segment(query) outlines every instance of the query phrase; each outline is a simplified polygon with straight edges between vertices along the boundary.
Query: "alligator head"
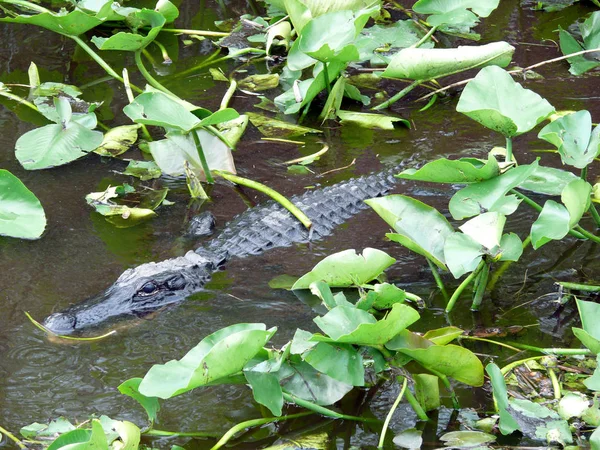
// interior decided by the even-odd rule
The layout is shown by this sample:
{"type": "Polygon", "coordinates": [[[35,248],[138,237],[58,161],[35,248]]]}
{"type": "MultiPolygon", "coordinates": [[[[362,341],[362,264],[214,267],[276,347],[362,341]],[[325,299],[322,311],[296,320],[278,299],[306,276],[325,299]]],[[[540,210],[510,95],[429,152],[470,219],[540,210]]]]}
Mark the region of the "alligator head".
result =
{"type": "Polygon", "coordinates": [[[147,263],[126,271],[104,292],[83,302],[51,315],[44,320],[43,325],[51,331],[60,335],[67,335],[83,329],[99,325],[110,319],[128,315],[141,316],[156,310],[166,305],[180,301],[203,286],[209,280],[211,275],[224,260],[213,254],[200,254],[190,251],[185,256],[173,258],[157,263],[147,263]]]}

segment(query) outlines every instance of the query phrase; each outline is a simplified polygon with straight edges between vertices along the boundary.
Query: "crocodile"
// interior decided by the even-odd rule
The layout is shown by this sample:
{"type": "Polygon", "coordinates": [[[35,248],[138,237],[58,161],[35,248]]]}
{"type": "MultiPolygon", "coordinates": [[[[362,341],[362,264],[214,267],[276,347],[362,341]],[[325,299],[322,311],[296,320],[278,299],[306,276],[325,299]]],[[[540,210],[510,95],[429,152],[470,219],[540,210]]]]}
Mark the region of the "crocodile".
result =
{"type": "Polygon", "coordinates": [[[150,262],[125,270],[114,283],[103,292],[82,302],[50,315],[44,320],[43,325],[52,332],[61,335],[67,335],[100,325],[110,320],[128,316],[144,316],[167,305],[180,302],[190,295],[201,290],[210,279],[212,274],[233,258],[243,258],[260,254],[270,249],[319,240],[331,234],[336,227],[367,207],[363,200],[384,195],[390,191],[397,181],[394,175],[403,164],[392,169],[352,179],[330,186],[305,192],[289,199],[307,215],[312,222],[310,232],[289,212],[279,204],[273,201],[248,209],[230,221],[219,235],[194,251],[190,250],[185,255],[158,262],[150,262]]]}

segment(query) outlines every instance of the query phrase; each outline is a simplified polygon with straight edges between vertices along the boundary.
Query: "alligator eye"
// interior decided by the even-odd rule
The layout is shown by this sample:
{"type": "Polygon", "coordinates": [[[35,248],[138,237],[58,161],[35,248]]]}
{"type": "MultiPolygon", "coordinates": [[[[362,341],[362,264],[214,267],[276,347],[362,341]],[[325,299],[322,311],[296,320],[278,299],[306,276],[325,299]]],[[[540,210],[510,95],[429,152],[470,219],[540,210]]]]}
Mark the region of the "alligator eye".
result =
{"type": "Polygon", "coordinates": [[[146,296],[154,294],[159,288],[155,282],[151,281],[150,281],[146,283],[137,291],[137,295],[144,296],[146,296]]]}

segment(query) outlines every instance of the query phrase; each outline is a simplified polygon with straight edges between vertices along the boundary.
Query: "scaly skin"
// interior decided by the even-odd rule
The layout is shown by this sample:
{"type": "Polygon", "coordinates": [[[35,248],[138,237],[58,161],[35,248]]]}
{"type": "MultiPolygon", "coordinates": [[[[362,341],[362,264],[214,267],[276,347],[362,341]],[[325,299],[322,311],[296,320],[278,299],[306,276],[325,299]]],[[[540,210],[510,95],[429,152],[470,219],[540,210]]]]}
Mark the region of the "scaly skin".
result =
{"type": "Polygon", "coordinates": [[[167,305],[181,301],[191,294],[202,289],[212,273],[232,257],[244,257],[260,254],[269,249],[318,240],[331,234],[336,227],[367,207],[364,200],[386,194],[398,180],[392,175],[399,170],[397,166],[394,169],[354,179],[321,189],[310,191],[290,199],[312,220],[312,228],[310,232],[286,210],[274,201],[249,209],[232,220],[218,236],[194,252],[190,251],[185,256],[170,259],[157,263],[147,263],[125,271],[112,286],[99,295],[45,318],[44,325],[57,334],[66,335],[101,324],[109,320],[124,316],[143,315],[167,305]]]}

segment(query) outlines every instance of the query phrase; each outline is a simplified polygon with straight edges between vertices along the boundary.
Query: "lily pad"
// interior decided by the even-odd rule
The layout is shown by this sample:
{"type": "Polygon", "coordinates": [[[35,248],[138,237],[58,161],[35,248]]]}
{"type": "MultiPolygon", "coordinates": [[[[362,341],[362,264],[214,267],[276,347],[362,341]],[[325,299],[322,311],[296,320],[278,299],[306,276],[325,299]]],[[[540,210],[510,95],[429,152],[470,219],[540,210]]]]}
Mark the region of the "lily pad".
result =
{"type": "Polygon", "coordinates": [[[437,26],[448,25],[451,31],[457,28],[466,31],[478,23],[478,17],[488,17],[494,9],[498,8],[499,0],[419,0],[413,6],[414,11],[421,14],[430,14],[427,18],[427,22],[432,26],[437,26]]]}
{"type": "Polygon", "coordinates": [[[98,419],[92,419],[92,430],[76,429],[68,432],[61,435],[46,448],[49,450],[58,450],[65,447],[70,448],[92,448],[100,450],[108,450],[107,440],[101,424],[98,419]]]}
{"type": "Polygon", "coordinates": [[[447,49],[407,48],[395,54],[382,76],[386,78],[419,80],[417,81],[425,81],[442,77],[477,68],[489,66],[499,66],[504,67],[510,64],[515,48],[506,42],[495,42],[481,46],[462,46],[447,49]]]}
{"type": "Polygon", "coordinates": [[[514,137],[529,131],[555,111],[548,101],[532,91],[526,89],[514,81],[510,74],[497,66],[490,66],[482,69],[466,86],[457,105],[457,111],[465,114],[486,127],[502,134],[506,137],[514,137]]]}
{"type": "MultiPolygon", "coordinates": [[[[579,29],[583,42],[579,42],[568,32],[559,27],[560,48],[564,56],[584,50],[600,48],[600,12],[596,11],[589,16],[584,22],[579,25],[579,29]]],[[[574,75],[580,75],[599,66],[600,62],[592,59],[588,59],[583,55],[573,56],[567,59],[570,64],[570,72],[574,75]]]]}
{"type": "Polygon", "coordinates": [[[141,125],[126,125],[122,126],[116,127],[108,131],[104,136],[102,142],[98,148],[93,151],[102,156],[112,156],[112,157],[120,155],[127,151],[138,139],[138,130],[141,125]]]}
{"type": "Polygon", "coordinates": [[[339,381],[355,386],[363,386],[365,373],[362,356],[357,350],[350,345],[338,344],[332,344],[324,342],[320,342],[302,355],[303,360],[320,372],[325,374],[339,381]]]}
{"type": "Polygon", "coordinates": [[[456,431],[447,433],[440,436],[440,440],[444,442],[447,447],[469,448],[478,447],[484,444],[490,443],[496,441],[496,436],[487,433],[476,431],[456,431]]]}
{"type": "Polygon", "coordinates": [[[509,405],[508,394],[504,377],[499,367],[493,363],[489,363],[485,369],[490,378],[493,390],[493,395],[499,414],[499,429],[503,435],[508,435],[515,431],[520,429],[519,424],[511,414],[508,409],[509,405]]]}
{"type": "Polygon", "coordinates": [[[143,181],[158,178],[161,176],[162,172],[158,166],[154,161],[141,161],[131,160],[126,168],[123,172],[124,175],[128,175],[136,177],[143,181]]]}
{"type": "Polygon", "coordinates": [[[138,402],[143,407],[147,414],[150,422],[156,421],[157,416],[160,406],[158,399],[155,397],[147,397],[139,392],[139,386],[142,381],[142,378],[133,378],[124,382],[120,385],[118,387],[119,392],[132,398],[138,402]]]}
{"type": "Polygon", "coordinates": [[[574,327],[572,329],[577,338],[582,341],[585,346],[590,349],[593,353],[600,354],[600,327],[597,326],[600,320],[600,304],[594,303],[596,302],[585,301],[577,299],[577,306],[582,324],[582,328],[574,327]]]}
{"type": "Polygon", "coordinates": [[[422,435],[422,431],[412,428],[403,431],[399,433],[394,437],[393,442],[396,445],[404,448],[413,449],[420,449],[422,445],[423,441],[422,435]]]}
{"type": "Polygon", "coordinates": [[[456,160],[450,160],[443,158],[428,163],[419,169],[407,169],[395,176],[399,178],[429,182],[446,183],[455,183],[466,184],[483,181],[496,177],[500,174],[499,166],[495,157],[490,154],[487,161],[471,158],[464,158],[456,160]]]}
{"type": "Polygon", "coordinates": [[[20,180],[7,170],[0,169],[0,235],[26,239],[38,239],[42,234],[46,226],[46,218],[43,207],[37,198],[20,180]]]}
{"type": "Polygon", "coordinates": [[[389,195],[384,197],[371,199],[364,201],[370,206],[397,232],[385,235],[392,240],[429,259],[442,269],[447,270],[443,251],[445,239],[455,231],[442,214],[435,209],[415,199],[401,195],[389,195]]]}
{"type": "Polygon", "coordinates": [[[127,16],[127,21],[135,25],[135,31],[143,27],[151,27],[146,35],[139,33],[125,32],[121,31],[110,37],[106,38],[95,36],[90,40],[101,50],[135,51],[143,49],[151,43],[158,35],[166,22],[165,17],[160,13],[154,10],[144,8],[136,11],[127,16]]]}
{"type": "Polygon", "coordinates": [[[541,194],[556,196],[560,195],[568,183],[580,177],[571,172],[560,169],[549,167],[538,166],[530,176],[523,182],[519,183],[519,188],[541,194]]]}
{"type": "Polygon", "coordinates": [[[322,131],[282,121],[258,114],[249,112],[245,114],[253,125],[256,126],[263,135],[269,137],[288,137],[301,135],[309,133],[321,133],[322,131]]]}
{"type": "Polygon", "coordinates": [[[145,376],[139,386],[139,392],[148,397],[171,398],[198,387],[210,384],[239,372],[263,347],[275,332],[276,328],[266,329],[265,324],[245,324],[241,323],[224,328],[206,337],[180,360],[173,360],[161,365],[154,365],[145,376]]]}
{"type": "Polygon", "coordinates": [[[589,165],[600,153],[600,126],[597,126],[592,132],[592,117],[588,110],[583,110],[560,117],[544,127],[539,133],[538,137],[552,144],[557,147],[563,163],[581,169],[589,165]]]}
{"type": "Polygon", "coordinates": [[[410,122],[405,119],[397,118],[380,114],[366,113],[338,110],[337,115],[340,119],[342,124],[346,124],[358,126],[366,128],[376,129],[393,130],[395,122],[398,122],[407,127],[410,128],[410,122]]]}
{"type": "Polygon", "coordinates": [[[324,281],[331,287],[338,287],[359,286],[378,277],[386,269],[397,261],[384,252],[373,248],[365,248],[362,255],[357,254],[354,250],[347,250],[328,256],[320,262],[308,273],[295,282],[291,289],[307,289],[314,281],[324,281]]]}
{"type": "Polygon", "coordinates": [[[385,318],[378,321],[370,314],[354,307],[344,306],[338,306],[330,311],[325,316],[315,318],[314,321],[327,336],[314,335],[311,340],[322,342],[329,342],[376,346],[385,344],[407,327],[417,321],[420,317],[417,311],[405,304],[395,304],[385,318]]]}

